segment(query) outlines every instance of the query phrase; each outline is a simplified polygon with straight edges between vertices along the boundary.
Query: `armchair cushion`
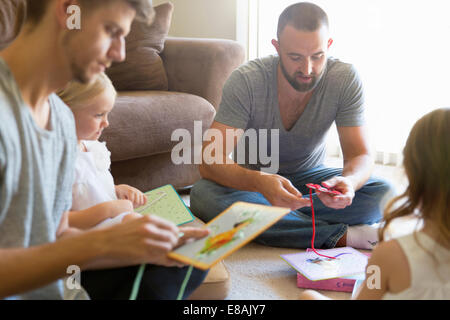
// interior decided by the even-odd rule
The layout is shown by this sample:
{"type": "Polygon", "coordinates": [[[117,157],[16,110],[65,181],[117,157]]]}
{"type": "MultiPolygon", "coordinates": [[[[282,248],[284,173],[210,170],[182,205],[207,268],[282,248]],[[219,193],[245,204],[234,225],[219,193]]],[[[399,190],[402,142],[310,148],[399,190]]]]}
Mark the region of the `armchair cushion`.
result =
{"type": "Polygon", "coordinates": [[[133,92],[120,92],[113,109],[109,117],[110,127],[105,130],[101,138],[106,142],[111,154],[112,161],[123,161],[169,152],[181,141],[171,141],[172,133],[177,129],[184,128],[190,132],[191,137],[194,137],[194,121],[202,121],[202,133],[210,127],[215,115],[215,109],[208,101],[198,96],[184,93],[153,91],[135,91],[133,92]]]}
{"type": "Polygon", "coordinates": [[[130,90],[160,90],[164,91],[168,90],[168,80],[160,54],[164,48],[164,43],[169,31],[173,9],[173,5],[170,2],[154,7],[155,13],[154,22],[150,25],[136,21],[132,24],[131,30],[126,40],[126,61],[119,63],[115,63],[106,71],[117,90],[121,91],[130,90]]]}

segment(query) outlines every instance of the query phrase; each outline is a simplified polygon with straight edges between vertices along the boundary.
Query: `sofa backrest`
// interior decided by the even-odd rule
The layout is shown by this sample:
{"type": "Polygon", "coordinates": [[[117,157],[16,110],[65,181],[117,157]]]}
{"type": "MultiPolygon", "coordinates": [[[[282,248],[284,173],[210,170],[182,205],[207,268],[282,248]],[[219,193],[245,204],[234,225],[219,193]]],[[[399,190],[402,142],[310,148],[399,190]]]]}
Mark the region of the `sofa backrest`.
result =
{"type": "Polygon", "coordinates": [[[1,50],[8,46],[12,42],[19,32],[22,25],[25,19],[26,0],[0,0],[0,50],[1,50]]]}

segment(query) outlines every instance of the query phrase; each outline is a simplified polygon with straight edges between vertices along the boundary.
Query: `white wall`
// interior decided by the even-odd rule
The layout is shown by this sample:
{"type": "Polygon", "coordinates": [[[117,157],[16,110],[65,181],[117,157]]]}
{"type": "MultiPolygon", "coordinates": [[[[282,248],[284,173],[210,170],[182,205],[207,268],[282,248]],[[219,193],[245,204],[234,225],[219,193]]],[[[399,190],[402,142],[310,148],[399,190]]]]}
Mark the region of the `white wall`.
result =
{"type": "MultiPolygon", "coordinates": [[[[206,38],[221,38],[225,39],[236,40],[236,14],[237,10],[236,5],[238,0],[170,0],[174,5],[174,9],[171,27],[169,33],[170,36],[181,37],[206,38]]],[[[153,0],[153,5],[156,6],[163,3],[168,2],[168,0],[153,0]]]]}

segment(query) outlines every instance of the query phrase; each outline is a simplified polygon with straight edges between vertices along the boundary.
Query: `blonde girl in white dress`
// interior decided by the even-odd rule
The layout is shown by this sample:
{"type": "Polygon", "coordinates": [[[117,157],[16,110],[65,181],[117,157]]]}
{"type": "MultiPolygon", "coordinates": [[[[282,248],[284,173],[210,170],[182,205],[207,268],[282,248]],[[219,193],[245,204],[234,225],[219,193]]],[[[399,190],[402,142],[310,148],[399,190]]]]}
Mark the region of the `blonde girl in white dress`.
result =
{"type": "Polygon", "coordinates": [[[74,227],[84,229],[95,227],[103,227],[141,216],[133,211],[134,209],[146,204],[147,199],[143,193],[136,188],[126,185],[115,185],[110,170],[110,153],[106,146],[105,142],[98,141],[104,129],[109,126],[108,116],[113,107],[117,94],[110,80],[105,74],[101,73],[92,83],[82,84],[75,82],[70,83],[59,95],[64,102],[71,108],[75,118],[78,143],[78,153],[75,171],[75,179],[72,192],[73,198],[72,210],[69,214],[69,224],[74,227]]]}

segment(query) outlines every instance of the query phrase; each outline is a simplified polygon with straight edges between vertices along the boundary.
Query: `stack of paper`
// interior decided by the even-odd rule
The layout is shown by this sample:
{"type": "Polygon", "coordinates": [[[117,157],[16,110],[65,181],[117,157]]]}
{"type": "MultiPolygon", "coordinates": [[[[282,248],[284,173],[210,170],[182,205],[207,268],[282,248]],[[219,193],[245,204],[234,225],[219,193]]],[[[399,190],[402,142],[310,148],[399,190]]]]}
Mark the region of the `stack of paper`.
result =
{"type": "Polygon", "coordinates": [[[281,255],[281,258],[285,260],[290,266],[309,280],[313,281],[349,277],[354,277],[359,278],[364,277],[365,270],[368,260],[368,256],[350,247],[345,247],[343,248],[339,248],[324,250],[318,250],[319,253],[336,258],[337,259],[331,259],[319,256],[313,251],[299,253],[293,254],[281,255]]]}

